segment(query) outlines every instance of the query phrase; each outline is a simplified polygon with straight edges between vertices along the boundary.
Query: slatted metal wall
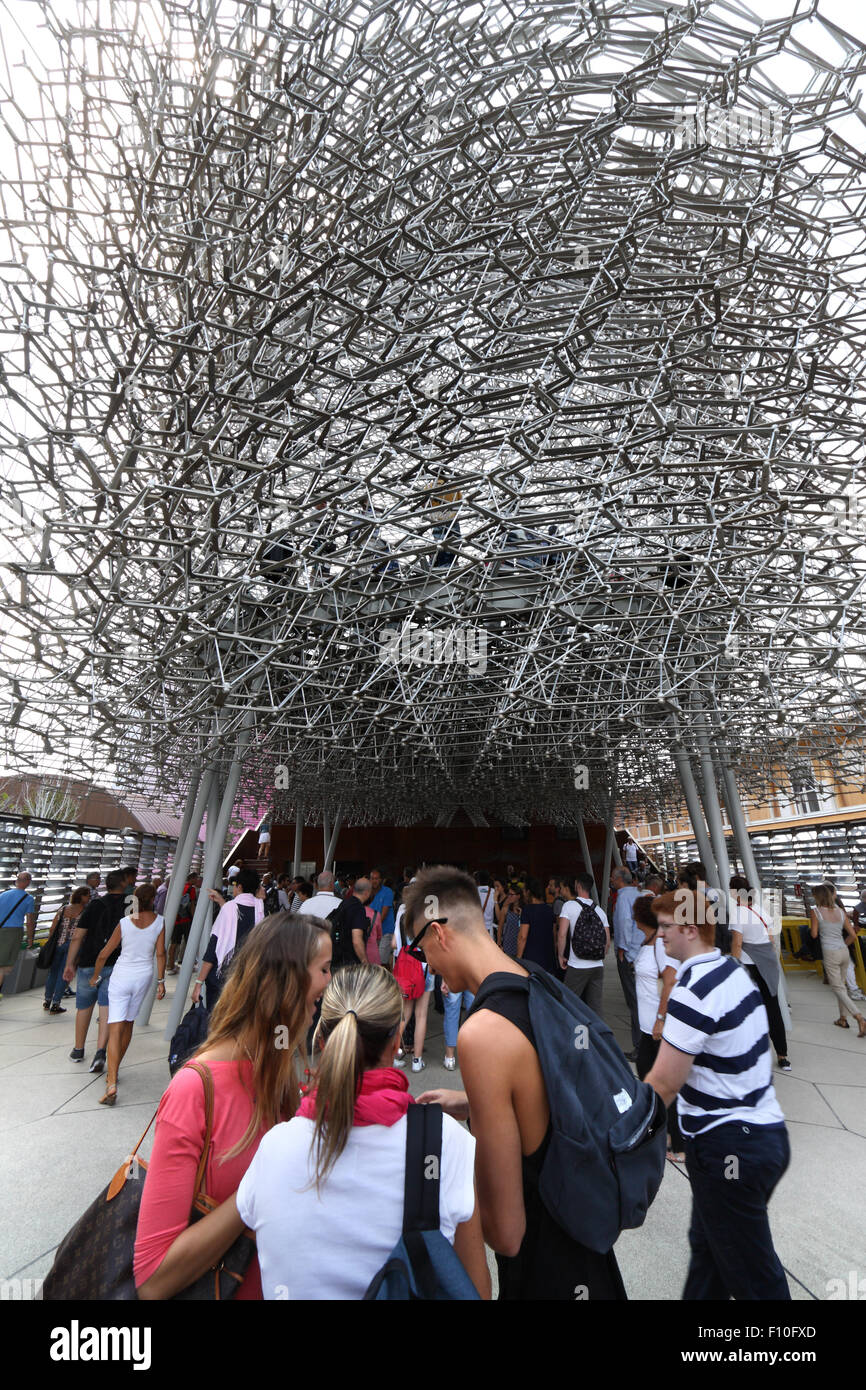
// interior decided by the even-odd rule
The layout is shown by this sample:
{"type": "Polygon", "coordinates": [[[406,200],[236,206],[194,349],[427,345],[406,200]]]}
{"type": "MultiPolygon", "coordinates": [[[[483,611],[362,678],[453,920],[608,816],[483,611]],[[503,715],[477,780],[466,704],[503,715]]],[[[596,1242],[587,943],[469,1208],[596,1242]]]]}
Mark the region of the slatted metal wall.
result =
{"type": "MultiPolygon", "coordinates": [[[[176,848],[176,840],[168,836],[55,823],[3,813],[0,817],[0,890],[13,885],[18,873],[25,870],[33,876],[31,888],[37,907],[37,931],[47,929],[56,911],[76,886],[80,886],[88,873],[99,869],[104,881],[106,873],[122,865],[138,865],[138,882],[148,881],[156,876],[164,879],[171,870],[176,848]]],[[[201,869],[203,846],[199,845],[194,853],[192,868],[201,869]]]]}
{"type": "MultiPolygon", "coordinates": [[[[859,897],[857,883],[866,881],[866,821],[782,829],[750,834],[751,845],[763,887],[778,887],[784,891],[786,911],[792,914],[802,910],[805,901],[812,902],[807,888],[826,880],[834,882],[843,901],[851,908],[859,897]],[[794,890],[797,883],[802,886],[803,896],[799,898],[794,890]]],[[[699,857],[696,843],[692,840],[666,843],[649,843],[646,847],[651,856],[670,871],[677,866],[699,857]]],[[[726,840],[732,871],[743,871],[731,839],[726,840]]]]}

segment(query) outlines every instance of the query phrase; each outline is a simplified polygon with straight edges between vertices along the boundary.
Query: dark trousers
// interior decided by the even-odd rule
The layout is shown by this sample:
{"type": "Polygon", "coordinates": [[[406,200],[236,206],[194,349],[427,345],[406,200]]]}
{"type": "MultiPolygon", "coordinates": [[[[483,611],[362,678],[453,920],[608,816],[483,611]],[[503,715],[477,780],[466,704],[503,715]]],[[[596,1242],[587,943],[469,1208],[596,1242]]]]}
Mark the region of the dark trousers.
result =
{"type": "Polygon", "coordinates": [[[564,983],[567,988],[579,998],[603,1020],[602,1006],[604,971],[603,967],[593,968],[575,968],[569,966],[566,971],[564,983]]]}
{"type": "MultiPolygon", "coordinates": [[[[655,1062],[661,1042],[653,1038],[651,1034],[641,1033],[637,1054],[636,1070],[640,1080],[644,1080],[655,1062]]],[[[677,1102],[675,1098],[667,1108],[667,1132],[670,1139],[671,1152],[682,1153],[684,1148],[684,1140],[678,1123],[677,1102]]]]}
{"type": "Polygon", "coordinates": [[[746,970],[758,988],[767,1011],[770,1037],[778,1057],[787,1057],[787,1045],[786,1032],[777,996],[771,995],[768,988],[759,971],[754,965],[746,965],[746,970]]]}
{"type": "Polygon", "coordinates": [[[641,1035],[638,1018],[634,964],[623,957],[622,961],[617,957],[617,968],[626,1003],[630,1014],[632,1043],[633,1050],[638,1048],[641,1035]]]}
{"type": "Polygon", "coordinates": [[[785,1125],[725,1124],[685,1140],[687,1168],[692,1188],[692,1215],[689,1236],[691,1260],[682,1298],[688,1301],[725,1300],[791,1300],[786,1277],[773,1245],[767,1210],[769,1198],[790,1163],[790,1146],[785,1125]]]}

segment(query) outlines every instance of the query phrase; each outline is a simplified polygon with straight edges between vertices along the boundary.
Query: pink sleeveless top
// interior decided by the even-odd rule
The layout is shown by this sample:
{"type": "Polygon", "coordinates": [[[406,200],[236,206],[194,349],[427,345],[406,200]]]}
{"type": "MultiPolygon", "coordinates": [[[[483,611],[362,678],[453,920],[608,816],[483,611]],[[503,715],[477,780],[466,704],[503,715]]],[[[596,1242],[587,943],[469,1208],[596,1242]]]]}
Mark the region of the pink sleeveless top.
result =
{"type": "MultiPolygon", "coordinates": [[[[187,1228],[194,1195],[195,1179],[205,1137],[206,1117],[202,1077],[186,1066],[173,1077],[158,1107],[153,1147],[144,1184],[135,1245],[134,1272],[136,1287],[145,1282],[158,1268],[177,1236],[187,1228]]],[[[220,1158],[241,1139],[248,1126],[253,1110],[251,1061],[207,1061],[214,1079],[214,1110],[211,1153],[205,1176],[205,1190],[219,1203],[234,1195],[266,1131],[265,1127],[240,1154],[221,1163],[220,1158]]],[[[254,1258],[235,1298],[240,1299],[262,1299],[259,1261],[254,1258]]]]}

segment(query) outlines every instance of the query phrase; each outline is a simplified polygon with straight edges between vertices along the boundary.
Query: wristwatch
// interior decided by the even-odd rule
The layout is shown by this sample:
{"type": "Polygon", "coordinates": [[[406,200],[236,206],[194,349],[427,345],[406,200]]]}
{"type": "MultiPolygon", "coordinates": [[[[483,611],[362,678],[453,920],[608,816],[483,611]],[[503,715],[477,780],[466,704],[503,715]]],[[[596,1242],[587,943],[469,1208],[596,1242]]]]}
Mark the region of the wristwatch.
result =
{"type": "Polygon", "coordinates": [[[666,1017],[666,1015],[661,1013],[657,1013],[657,1017],[656,1015],[658,1021],[665,1021],[666,1017]]]}

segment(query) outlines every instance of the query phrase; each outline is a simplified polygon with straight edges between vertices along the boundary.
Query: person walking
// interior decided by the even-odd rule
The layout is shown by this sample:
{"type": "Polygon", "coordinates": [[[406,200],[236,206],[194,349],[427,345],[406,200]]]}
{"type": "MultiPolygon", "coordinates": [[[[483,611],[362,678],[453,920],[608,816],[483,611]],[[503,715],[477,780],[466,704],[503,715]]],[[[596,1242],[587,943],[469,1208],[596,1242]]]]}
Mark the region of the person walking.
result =
{"type": "Polygon", "coordinates": [[[163,918],[153,910],[155,887],[146,882],[138,886],[135,892],[132,914],[124,915],[97,957],[89,983],[92,989],[98,988],[102,968],[119,946],[120,954],[112,971],[109,991],[106,1091],[99,1103],[112,1106],[116,1103],[119,1066],[130,1044],[135,1021],[152,983],[155,954],[158,967],[157,1000],[165,998],[165,974],[166,956],[163,918]]]}
{"type": "Polygon", "coordinates": [[[3,983],[16,965],[26,932],[27,948],[33,949],[36,922],[35,900],[27,891],[32,879],[28,872],[24,871],[17,875],[14,887],[0,894],[0,1002],[3,997],[3,983]]]}
{"type": "Polygon", "coordinates": [[[92,986],[93,968],[99,955],[125,913],[126,875],[122,870],[112,870],[106,877],[106,892],[103,897],[91,900],[82,912],[73,931],[62,978],[68,983],[76,978],[76,1009],[74,1046],[69,1055],[75,1063],[83,1060],[87,1034],[94,1007],[98,1005],[98,1025],[97,1048],[89,1070],[100,1074],[105,1067],[108,1036],[109,986],[111,974],[120,953],[120,945],[103,961],[98,986],[92,986]]]}
{"type": "Polygon", "coordinates": [[[845,1014],[850,1014],[858,1024],[858,1038],[866,1037],[866,1019],[858,1013],[848,996],[845,981],[849,960],[847,946],[857,939],[845,908],[836,906],[836,891],[833,885],[824,883],[814,888],[812,893],[816,906],[810,910],[810,932],[813,939],[820,939],[825,977],[838,1003],[839,1016],[834,1025],[843,1028],[850,1027],[845,1014]]]}
{"type": "Polygon", "coordinates": [[[604,968],[604,958],[610,947],[610,928],[606,914],[595,903],[592,897],[593,879],[587,874],[581,874],[575,881],[576,896],[572,889],[571,880],[560,879],[560,892],[563,904],[558,926],[557,954],[560,966],[565,971],[564,984],[602,1019],[604,968]],[[575,931],[578,921],[582,922],[581,938],[593,934],[598,936],[598,948],[602,953],[593,957],[579,954],[575,946],[575,931]],[[566,955],[566,939],[569,948],[566,955]]]}
{"type": "MultiPolygon", "coordinates": [[[[192,1003],[198,1003],[202,989],[206,987],[206,1005],[208,1013],[212,1013],[224,985],[227,971],[233,954],[256,924],[264,919],[264,903],[258,895],[261,876],[254,870],[241,868],[232,885],[233,899],[223,903],[213,923],[212,930],[193,989],[192,1003]]],[[[221,895],[215,894],[215,900],[221,901],[221,895]]]]}
{"type": "Polygon", "coordinates": [[[522,896],[519,890],[515,888],[509,890],[497,910],[497,942],[506,954],[514,959],[517,953],[522,913],[522,896]]]}
{"type": "MultiPolygon", "coordinates": [[[[176,1073],[159,1104],[152,1152],[143,1189],[135,1246],[134,1271],[139,1300],[169,1299],[216,1265],[244,1229],[229,1206],[267,1131],[296,1113],[305,1063],[305,1038],[330,977],[331,943],[329,933],[308,917],[280,912],[266,919],[243,943],[212,1016],[207,1041],[190,1060],[209,1069],[213,1084],[212,1150],[205,1172],[205,1191],[220,1206],[211,1214],[190,1226],[196,1176],[206,1126],[204,1080],[189,1063],[176,1073]]],[[[254,1257],[235,1297],[240,1300],[262,1299],[259,1259],[254,1257]]]]}
{"type": "Polygon", "coordinates": [[[630,1017],[632,1051],[625,1054],[630,1061],[636,1062],[640,1033],[634,973],[635,960],[644,940],[642,931],[635,922],[633,906],[639,892],[633,884],[631,871],[626,868],[616,868],[611,875],[611,888],[617,893],[613,914],[614,940],[619,978],[630,1017]]]}
{"type": "Polygon", "coordinates": [[[379,941],[379,962],[387,968],[391,968],[394,946],[395,912],[393,890],[385,884],[381,869],[373,868],[369,875],[372,897],[369,905],[374,914],[380,914],[381,924],[381,935],[379,941]]]}
{"type": "Polygon", "coordinates": [[[730,878],[731,901],[729,924],[731,935],[731,955],[743,964],[760,992],[768,1017],[770,1036],[775,1050],[780,1071],[789,1073],[792,1069],[788,1056],[786,1031],[778,998],[780,975],[779,961],[765,920],[752,906],[753,891],[745,877],[736,874],[730,878]]]}
{"type": "Polygon", "coordinates": [[[88,887],[82,886],[73,890],[69,904],[58,910],[53,919],[46,944],[56,935],[57,939],[44,989],[43,1009],[54,1014],[67,1012],[60,1002],[64,995],[66,987],[63,977],[63,973],[73,932],[80,916],[92,896],[88,887]]]}
{"type": "Polygon", "coordinates": [[[316,916],[323,920],[327,920],[328,916],[340,906],[342,899],[334,893],[334,874],[329,871],[322,871],[316,881],[316,893],[305,902],[300,903],[296,910],[299,914],[316,916]]]}
{"type": "Polygon", "coordinates": [[[519,961],[523,959],[536,963],[551,974],[555,974],[556,964],[553,906],[544,900],[540,880],[530,876],[527,880],[527,900],[522,909],[516,957],[519,961]]]}
{"type": "MultiPolygon", "coordinates": [[[[639,1079],[644,1080],[651,1069],[658,1055],[669,999],[676,981],[678,963],[667,956],[659,930],[659,923],[652,909],[651,900],[643,893],[636,901],[634,907],[635,920],[644,933],[645,941],[635,961],[635,980],[641,1034],[636,1069],[639,1079]]],[[[676,1102],[671,1102],[667,1107],[668,1154],[675,1163],[685,1162],[682,1135],[678,1123],[676,1102]]]]}
{"type": "Polygon", "coordinates": [[[690,1263],[683,1294],[683,1300],[790,1300],[786,1275],[774,1247],[768,1217],[768,1201],[791,1161],[788,1133],[773,1085],[767,1015],[759,991],[740,964],[715,946],[715,913],[702,894],[684,887],[651,900],[667,955],[679,963],[677,982],[670,995],[657,1059],[646,1078],[667,1106],[676,1098],[691,1188],[690,1263]]]}

